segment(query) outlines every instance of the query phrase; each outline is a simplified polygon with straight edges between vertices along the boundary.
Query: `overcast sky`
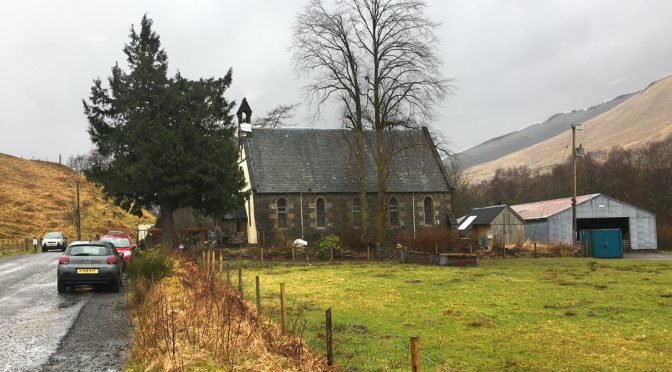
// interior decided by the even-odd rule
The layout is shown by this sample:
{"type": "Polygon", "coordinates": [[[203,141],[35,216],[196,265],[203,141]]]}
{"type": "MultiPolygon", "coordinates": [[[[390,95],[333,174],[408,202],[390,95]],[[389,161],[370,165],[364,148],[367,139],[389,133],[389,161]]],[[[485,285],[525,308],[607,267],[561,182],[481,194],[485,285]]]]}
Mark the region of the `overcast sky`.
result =
{"type": "MultiPolygon", "coordinates": [[[[81,100],[87,97],[94,77],[107,78],[115,61],[125,64],[122,47],[127,42],[130,24],[138,25],[143,14],[147,12],[168,54],[171,71],[179,69],[184,76],[191,78],[223,76],[229,67],[233,68],[233,84],[226,97],[237,102],[246,96],[256,118],[279,104],[303,103],[293,122],[302,127],[335,127],[336,119],[325,115],[318,120],[311,119],[312,110],[301,95],[302,82],[295,78],[288,49],[291,41],[291,28],[297,12],[308,0],[178,1],[60,1],[0,0],[0,152],[28,158],[54,159],[88,151],[91,147],[81,100]]],[[[591,106],[619,95],[641,89],[653,81],[672,74],[672,0],[544,1],[540,0],[450,1],[429,1],[428,16],[442,24],[438,30],[444,75],[455,80],[456,92],[437,110],[439,115],[433,126],[452,142],[452,150],[459,151],[489,139],[543,120],[555,113],[591,106]]]]}

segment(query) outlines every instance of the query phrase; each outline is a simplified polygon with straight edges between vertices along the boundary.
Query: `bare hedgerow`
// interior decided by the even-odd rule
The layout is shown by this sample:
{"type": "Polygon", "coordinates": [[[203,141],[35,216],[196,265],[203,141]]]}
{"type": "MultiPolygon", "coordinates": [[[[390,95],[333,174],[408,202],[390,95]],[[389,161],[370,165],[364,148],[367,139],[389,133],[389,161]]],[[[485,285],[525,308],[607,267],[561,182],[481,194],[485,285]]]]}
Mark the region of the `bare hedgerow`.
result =
{"type": "MultiPolygon", "coordinates": [[[[226,286],[222,280],[202,270],[191,261],[182,260],[178,264],[175,275],[155,284],[145,293],[143,303],[131,310],[134,321],[134,337],[130,360],[130,366],[145,370],[187,370],[205,366],[230,370],[290,370],[315,371],[328,370],[325,361],[309,350],[301,339],[289,334],[282,334],[277,326],[266,318],[258,314],[255,307],[240,298],[235,290],[226,286]]],[[[294,329],[301,327],[297,316],[296,324],[292,324],[294,329]]]]}

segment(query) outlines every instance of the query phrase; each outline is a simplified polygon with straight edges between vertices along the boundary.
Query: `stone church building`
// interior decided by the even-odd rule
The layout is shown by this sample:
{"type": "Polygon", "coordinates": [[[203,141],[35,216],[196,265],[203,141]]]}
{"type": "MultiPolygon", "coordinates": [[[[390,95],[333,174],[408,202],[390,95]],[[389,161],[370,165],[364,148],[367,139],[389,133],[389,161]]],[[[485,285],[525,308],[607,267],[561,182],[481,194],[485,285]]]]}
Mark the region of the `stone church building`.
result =
{"type": "MultiPolygon", "coordinates": [[[[375,224],[377,193],[376,170],[372,151],[375,147],[372,133],[367,133],[366,182],[368,212],[363,222],[355,153],[353,146],[354,133],[348,130],[334,129],[255,129],[243,123],[239,135],[241,150],[241,165],[250,195],[245,204],[246,219],[244,231],[248,244],[283,245],[298,238],[313,242],[326,235],[335,234],[345,240],[345,235],[358,236],[362,225],[366,224],[366,241],[375,242],[375,224]]],[[[385,242],[393,245],[396,236],[402,233],[413,235],[424,229],[456,229],[451,204],[451,187],[439,156],[427,128],[420,131],[408,131],[390,132],[387,136],[397,150],[390,163],[387,181],[385,242]]]]}

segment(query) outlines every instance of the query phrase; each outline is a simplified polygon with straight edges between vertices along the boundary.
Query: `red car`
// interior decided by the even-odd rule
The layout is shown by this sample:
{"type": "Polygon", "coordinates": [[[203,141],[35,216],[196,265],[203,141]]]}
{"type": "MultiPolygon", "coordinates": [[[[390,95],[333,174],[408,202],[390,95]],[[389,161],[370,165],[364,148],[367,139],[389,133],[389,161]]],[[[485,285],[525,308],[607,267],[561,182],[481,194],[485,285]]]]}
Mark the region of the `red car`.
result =
{"type": "Polygon", "coordinates": [[[108,234],[102,236],[99,240],[110,242],[115,246],[120,256],[122,256],[124,263],[130,263],[133,259],[135,255],[135,249],[137,249],[137,245],[132,242],[132,238],[128,235],[121,232],[115,232],[108,232],[108,234]]]}

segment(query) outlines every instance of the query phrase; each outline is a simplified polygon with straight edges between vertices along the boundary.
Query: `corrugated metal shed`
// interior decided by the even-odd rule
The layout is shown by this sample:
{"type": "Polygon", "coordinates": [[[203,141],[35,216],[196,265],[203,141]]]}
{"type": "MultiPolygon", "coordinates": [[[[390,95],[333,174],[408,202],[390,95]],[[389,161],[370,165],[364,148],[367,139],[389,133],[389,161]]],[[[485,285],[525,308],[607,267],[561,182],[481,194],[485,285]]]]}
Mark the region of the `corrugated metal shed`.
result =
{"type": "MultiPolygon", "coordinates": [[[[624,240],[633,250],[648,249],[657,249],[656,224],[656,216],[649,212],[602,194],[591,194],[589,195],[577,196],[577,220],[578,230],[592,228],[618,228],[622,230],[624,240]]],[[[571,197],[510,206],[526,220],[525,236],[527,240],[543,243],[558,243],[569,244],[573,241],[572,234],[572,218],[571,197]]]]}
{"type": "MultiPolygon", "coordinates": [[[[572,207],[572,197],[564,198],[542,201],[511,206],[525,221],[540,219],[545,219],[549,217],[572,207]]],[[[577,196],[577,205],[591,199],[596,197],[601,194],[591,194],[587,195],[577,196]]]]}

